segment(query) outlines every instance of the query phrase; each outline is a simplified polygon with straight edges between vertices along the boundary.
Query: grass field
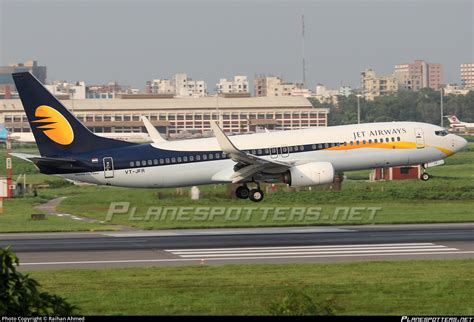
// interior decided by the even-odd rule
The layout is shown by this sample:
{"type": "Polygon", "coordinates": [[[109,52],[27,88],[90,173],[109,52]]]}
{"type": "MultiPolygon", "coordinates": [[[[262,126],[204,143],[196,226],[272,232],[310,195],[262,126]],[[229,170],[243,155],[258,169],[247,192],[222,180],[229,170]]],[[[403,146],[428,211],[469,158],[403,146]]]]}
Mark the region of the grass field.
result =
{"type": "Polygon", "coordinates": [[[316,302],[331,299],[336,308],[334,313],[341,315],[474,315],[474,300],[470,293],[474,286],[474,260],[445,260],[440,261],[416,261],[370,262],[335,264],[234,265],[222,266],[200,266],[157,268],[127,268],[123,269],[35,271],[30,274],[43,285],[44,290],[64,296],[71,302],[80,307],[80,314],[91,315],[181,315],[191,314],[204,315],[255,315],[268,314],[271,303],[280,303],[289,290],[298,290],[309,296],[316,302]]]}
{"type": "MultiPolygon", "coordinates": [[[[349,172],[340,192],[333,191],[327,187],[315,187],[291,193],[282,185],[277,192],[267,194],[266,199],[258,204],[243,200],[230,199],[226,185],[211,185],[201,187],[202,197],[199,201],[191,201],[189,197],[189,189],[183,189],[183,195],[177,195],[176,189],[131,189],[97,186],[74,186],[59,178],[39,174],[29,163],[15,159],[15,174],[26,173],[28,182],[49,184],[50,188],[38,190],[38,197],[28,196],[24,198],[5,201],[5,215],[0,215],[0,231],[84,230],[109,228],[99,224],[86,224],[60,218],[52,218],[43,222],[32,222],[28,220],[30,214],[35,212],[33,206],[55,197],[68,196],[57,209],[62,212],[104,220],[111,202],[128,202],[131,207],[137,207],[135,214],[115,215],[109,224],[129,225],[144,229],[213,227],[279,226],[286,225],[399,223],[460,222],[474,221],[472,210],[474,206],[474,144],[470,143],[467,149],[446,160],[447,165],[429,169],[429,173],[433,175],[433,179],[427,182],[415,180],[384,182],[367,182],[369,171],[349,172]],[[195,216],[208,207],[232,209],[233,212],[216,212],[214,218],[195,216]],[[312,216],[304,216],[292,215],[289,207],[298,207],[311,208],[312,216]],[[363,207],[357,216],[348,216],[343,207],[363,207]],[[147,216],[150,207],[155,207],[154,211],[168,211],[166,216],[147,216]],[[185,217],[176,219],[178,212],[167,207],[185,207],[185,217]],[[251,216],[246,216],[246,208],[256,207],[251,216]],[[368,208],[380,208],[374,218],[368,208]],[[268,207],[281,207],[278,214],[268,207]]],[[[35,153],[30,147],[26,152],[35,153]]]]}

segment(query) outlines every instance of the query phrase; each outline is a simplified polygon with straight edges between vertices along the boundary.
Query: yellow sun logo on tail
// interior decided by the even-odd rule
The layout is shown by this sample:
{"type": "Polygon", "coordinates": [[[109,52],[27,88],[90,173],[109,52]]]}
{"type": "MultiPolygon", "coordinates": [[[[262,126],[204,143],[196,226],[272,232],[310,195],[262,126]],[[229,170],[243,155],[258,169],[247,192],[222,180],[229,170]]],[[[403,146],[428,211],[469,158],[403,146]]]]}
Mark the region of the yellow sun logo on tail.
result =
{"type": "Polygon", "coordinates": [[[50,139],[56,143],[63,145],[68,145],[72,143],[74,139],[74,133],[71,126],[65,117],[60,113],[56,110],[49,106],[45,105],[41,105],[36,108],[35,113],[35,117],[38,118],[32,122],[35,123],[43,123],[43,125],[37,126],[38,129],[42,129],[44,134],[50,139]]]}

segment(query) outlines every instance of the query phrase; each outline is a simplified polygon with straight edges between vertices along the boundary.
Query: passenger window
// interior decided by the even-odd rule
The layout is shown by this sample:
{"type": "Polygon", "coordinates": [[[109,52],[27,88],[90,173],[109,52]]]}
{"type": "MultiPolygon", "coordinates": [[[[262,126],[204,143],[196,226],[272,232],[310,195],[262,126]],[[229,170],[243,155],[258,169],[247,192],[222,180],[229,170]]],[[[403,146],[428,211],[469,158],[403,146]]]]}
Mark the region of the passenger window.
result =
{"type": "Polygon", "coordinates": [[[262,150],[260,149],[258,149],[257,152],[258,155],[261,155],[262,154],[262,150]]]}
{"type": "Polygon", "coordinates": [[[392,142],[395,142],[395,138],[393,137],[391,138],[392,142]]]}
{"type": "Polygon", "coordinates": [[[164,164],[164,160],[163,159],[159,159],[159,163],[162,164],[164,164]]]}
{"type": "Polygon", "coordinates": [[[134,162],[132,160],[130,163],[130,167],[134,167],[134,162]]]}
{"type": "Polygon", "coordinates": [[[209,154],[209,160],[212,160],[213,158],[213,154],[209,154]]]}
{"type": "Polygon", "coordinates": [[[154,159],[153,162],[154,165],[158,165],[158,160],[156,159],[154,159]]]}
{"type": "Polygon", "coordinates": [[[153,164],[152,160],[148,160],[148,165],[152,165],[153,164]]]}
{"type": "Polygon", "coordinates": [[[200,161],[201,159],[200,155],[196,155],[196,161],[200,161]]]}
{"type": "Polygon", "coordinates": [[[220,154],[219,153],[215,153],[215,158],[218,159],[220,158],[220,154]]]}
{"type": "Polygon", "coordinates": [[[360,145],[360,141],[358,139],[356,142],[357,145],[360,145]]]}
{"type": "Polygon", "coordinates": [[[186,156],[184,156],[183,159],[184,162],[187,162],[188,161],[188,157],[186,156]]]}
{"type": "Polygon", "coordinates": [[[165,159],[166,164],[169,164],[170,163],[170,159],[168,158],[165,159]]]}
{"type": "Polygon", "coordinates": [[[401,138],[399,137],[397,137],[397,141],[401,141],[401,138]]]}
{"type": "Polygon", "coordinates": [[[194,157],[193,156],[189,156],[189,161],[192,162],[194,161],[194,157]]]}
{"type": "Polygon", "coordinates": [[[174,157],[172,158],[171,159],[171,163],[176,163],[176,158],[174,157]]]}
{"type": "Polygon", "coordinates": [[[141,166],[146,166],[146,161],[144,160],[142,160],[141,164],[143,165],[141,166]]]}
{"type": "Polygon", "coordinates": [[[207,156],[205,153],[203,156],[202,154],[202,159],[205,160],[207,160],[207,156]]]}
{"type": "Polygon", "coordinates": [[[378,143],[378,139],[374,139],[374,143],[378,143]]]}
{"type": "Polygon", "coordinates": [[[390,141],[389,138],[386,138],[386,142],[389,142],[390,141]]]}
{"type": "Polygon", "coordinates": [[[182,158],[181,157],[177,157],[177,162],[180,163],[182,162],[182,158]]]}

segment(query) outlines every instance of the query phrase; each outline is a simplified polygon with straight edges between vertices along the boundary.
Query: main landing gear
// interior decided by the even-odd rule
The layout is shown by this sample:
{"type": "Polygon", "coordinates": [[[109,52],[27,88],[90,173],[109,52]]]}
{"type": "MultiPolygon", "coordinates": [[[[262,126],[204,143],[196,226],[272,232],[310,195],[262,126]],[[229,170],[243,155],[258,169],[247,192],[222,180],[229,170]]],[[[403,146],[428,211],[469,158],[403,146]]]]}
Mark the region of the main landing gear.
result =
{"type": "Polygon", "coordinates": [[[236,196],[240,199],[247,199],[247,198],[254,202],[258,202],[262,201],[264,197],[264,193],[263,192],[260,188],[260,184],[257,184],[257,188],[251,189],[248,188],[246,184],[243,185],[238,187],[235,192],[236,196]]]}

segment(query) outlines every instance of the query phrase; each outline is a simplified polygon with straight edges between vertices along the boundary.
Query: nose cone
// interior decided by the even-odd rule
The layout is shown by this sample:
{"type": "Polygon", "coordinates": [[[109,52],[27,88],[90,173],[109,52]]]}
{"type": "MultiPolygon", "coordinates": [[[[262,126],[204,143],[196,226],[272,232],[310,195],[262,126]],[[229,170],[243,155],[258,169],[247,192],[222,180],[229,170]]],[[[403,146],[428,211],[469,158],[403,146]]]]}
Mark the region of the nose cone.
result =
{"type": "Polygon", "coordinates": [[[468,143],[467,140],[459,136],[456,136],[455,139],[455,152],[458,152],[467,146],[468,143]]]}

